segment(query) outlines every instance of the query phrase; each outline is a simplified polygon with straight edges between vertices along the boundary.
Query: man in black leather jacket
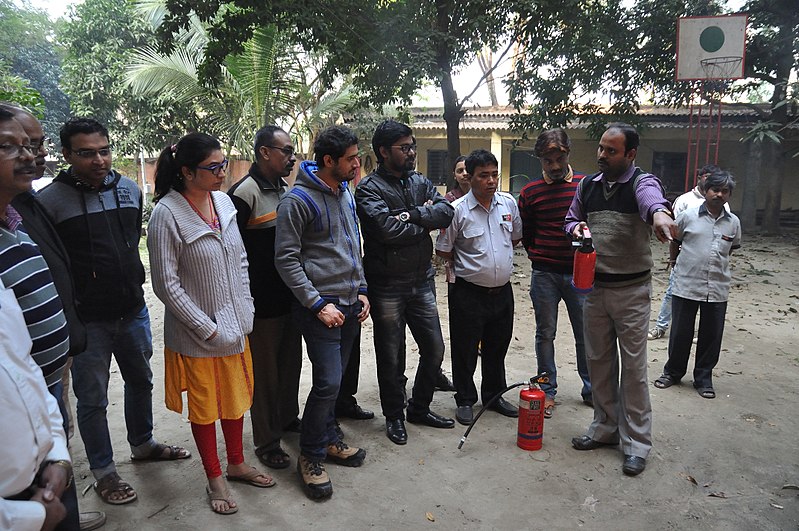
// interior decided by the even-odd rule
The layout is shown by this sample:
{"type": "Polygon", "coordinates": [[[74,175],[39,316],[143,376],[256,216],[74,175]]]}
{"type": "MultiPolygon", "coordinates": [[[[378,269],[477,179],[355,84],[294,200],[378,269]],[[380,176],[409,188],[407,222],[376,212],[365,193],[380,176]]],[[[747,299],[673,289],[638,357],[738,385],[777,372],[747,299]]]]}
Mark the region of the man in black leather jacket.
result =
{"type": "Polygon", "coordinates": [[[416,145],[411,129],[407,125],[387,119],[377,127],[371,142],[378,162],[378,168],[362,180],[356,191],[356,203],[364,240],[364,270],[370,291],[380,398],[389,439],[396,444],[405,444],[408,440],[405,425],[405,324],[409,327],[418,345],[420,358],[411,397],[407,404],[407,421],[439,428],[453,428],[454,420],[436,414],[429,410],[444,352],[444,345],[432,282],[434,272],[431,261],[433,249],[430,231],[449,227],[453,214],[453,208],[424,175],[415,171],[416,145]]]}

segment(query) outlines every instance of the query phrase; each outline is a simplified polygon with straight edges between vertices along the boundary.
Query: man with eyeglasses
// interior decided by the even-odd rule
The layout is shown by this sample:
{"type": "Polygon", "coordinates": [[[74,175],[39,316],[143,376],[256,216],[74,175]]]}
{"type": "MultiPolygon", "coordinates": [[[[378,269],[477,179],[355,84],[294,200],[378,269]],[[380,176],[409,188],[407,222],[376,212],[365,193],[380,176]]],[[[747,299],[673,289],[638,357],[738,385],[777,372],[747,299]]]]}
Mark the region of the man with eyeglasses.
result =
{"type": "Polygon", "coordinates": [[[152,342],[149,316],[142,287],[145,275],[138,248],[142,225],[142,194],[136,183],[111,169],[111,148],[107,129],[94,119],[74,118],[65,123],[60,132],[63,156],[71,166],[59,174],[52,183],[41,191],[39,197],[66,248],[71,262],[78,313],[86,324],[87,334],[86,349],[72,360],[73,389],[77,398],[77,419],[92,473],[95,479],[94,489],[104,502],[114,505],[129,503],[138,498],[135,490],[117,474],[107,419],[108,395],[111,355],[115,356],[124,384],[126,429],[133,460],[185,459],[191,454],[183,448],[161,444],[153,438],[151,354],[152,342]]]}
{"type": "MultiPolygon", "coordinates": [[[[54,399],[61,396],[61,379],[69,348],[69,334],[62,306],[49,269],[37,246],[24,229],[20,213],[10,204],[14,198],[30,191],[35,175],[34,153],[39,150],[31,145],[29,137],[8,107],[0,106],[0,286],[8,289],[20,318],[28,328],[21,333],[28,337],[23,349],[13,353],[19,363],[8,365],[9,359],[3,359],[2,373],[8,373],[13,384],[23,390],[23,401],[35,400],[25,409],[6,409],[11,402],[2,399],[4,431],[11,433],[21,429],[19,436],[5,441],[3,458],[5,476],[0,477],[0,489],[3,497],[25,502],[38,501],[43,507],[27,504],[12,507],[3,502],[0,513],[0,528],[20,528],[25,521],[41,524],[49,520],[52,526],[62,520],[62,529],[79,529],[76,493],[71,487],[71,464],[66,448],[55,458],[58,466],[51,466],[50,461],[25,458],[30,455],[42,456],[50,451],[53,437],[64,440],[60,415],[41,415],[36,411],[46,400],[43,383],[54,399]],[[34,378],[35,390],[29,389],[30,378],[17,372],[21,367],[30,373],[30,367],[37,367],[39,382],[34,378]],[[14,418],[33,423],[27,426],[11,424],[14,418]],[[46,482],[49,500],[41,498],[46,482]],[[42,474],[41,483],[32,475],[42,474]],[[8,454],[18,456],[17,463],[8,454]],[[29,434],[24,431],[26,427],[33,429],[29,434]]],[[[5,335],[10,334],[12,322],[5,316],[0,325],[5,335]]],[[[18,329],[12,335],[20,336],[18,329]]]]}
{"type": "MultiPolygon", "coordinates": [[[[39,200],[35,191],[31,189],[16,196],[12,201],[12,205],[22,217],[23,229],[37,246],[48,267],[66,318],[69,340],[69,356],[61,374],[60,385],[51,387],[63,417],[63,425],[69,442],[74,421],[71,414],[69,400],[69,371],[73,356],[83,351],[86,345],[86,328],[77,313],[74,291],[74,284],[71,274],[71,266],[67,252],[54,227],[39,200]]],[[[0,103],[0,107],[14,114],[14,119],[22,126],[34,149],[35,179],[41,178],[45,170],[45,158],[48,152],[48,140],[45,136],[40,122],[29,112],[23,108],[8,104],[0,103]]],[[[104,524],[106,520],[105,513],[98,511],[80,512],[80,529],[85,530],[96,529],[104,524]]],[[[68,517],[62,525],[79,525],[71,521],[72,514],[77,515],[77,496],[72,485],[62,496],[62,501],[67,509],[68,517]]],[[[47,363],[42,368],[47,370],[47,363]]]]}
{"type": "Polygon", "coordinates": [[[254,390],[251,416],[255,453],[265,466],[275,469],[287,468],[290,464],[290,456],[281,448],[281,440],[288,427],[295,429],[299,412],[298,396],[302,357],[301,333],[290,316],[293,296],[275,268],[275,247],[278,201],[290,188],[284,178],[290,175],[296,162],[295,152],[289,135],[276,125],[267,125],[256,132],[254,144],[255,160],[248,173],[228,191],[237,210],[237,221],[248,256],[250,277],[250,287],[255,306],[255,318],[249,341],[253,362],[254,390]]]}
{"type": "Polygon", "coordinates": [[[378,168],[363,179],[356,190],[356,203],[364,240],[364,270],[369,287],[374,327],[374,339],[381,403],[386,422],[386,432],[389,439],[397,445],[406,444],[408,437],[405,425],[406,388],[405,329],[407,323],[418,345],[420,358],[411,396],[407,403],[407,418],[409,422],[440,428],[454,428],[454,420],[432,412],[429,407],[444,354],[444,345],[432,282],[434,274],[431,260],[434,246],[429,231],[448,227],[453,217],[453,207],[421,173],[415,171],[416,143],[409,126],[393,120],[387,120],[378,125],[372,139],[372,146],[378,162],[378,168]]]}

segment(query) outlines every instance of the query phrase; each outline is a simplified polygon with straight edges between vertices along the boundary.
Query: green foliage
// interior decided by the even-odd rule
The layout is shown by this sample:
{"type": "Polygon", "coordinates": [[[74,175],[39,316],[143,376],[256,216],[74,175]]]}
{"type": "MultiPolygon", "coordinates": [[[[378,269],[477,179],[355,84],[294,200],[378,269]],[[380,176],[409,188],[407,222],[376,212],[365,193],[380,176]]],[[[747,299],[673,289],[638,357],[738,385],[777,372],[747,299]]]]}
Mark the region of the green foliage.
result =
{"type": "Polygon", "coordinates": [[[58,130],[68,115],[69,103],[67,96],[60,90],[58,83],[61,73],[60,51],[53,41],[54,25],[43,11],[24,5],[20,7],[11,0],[0,0],[0,92],[0,98],[13,100],[37,112],[47,136],[56,137],[58,130]]]}
{"type": "Polygon", "coordinates": [[[191,108],[166,102],[159,96],[141,97],[135,95],[125,84],[126,66],[136,49],[155,46],[156,40],[148,21],[126,0],[88,0],[70,8],[70,20],[59,29],[58,39],[67,51],[64,61],[64,74],[63,85],[72,98],[73,115],[94,117],[108,126],[116,149],[122,154],[136,154],[142,146],[148,150],[159,150],[188,130],[195,129],[199,121],[191,108]]]}
{"type": "Polygon", "coordinates": [[[0,63],[0,101],[12,102],[29,109],[40,119],[43,117],[44,107],[44,100],[39,92],[29,86],[29,81],[9,73],[7,66],[0,63]]]}

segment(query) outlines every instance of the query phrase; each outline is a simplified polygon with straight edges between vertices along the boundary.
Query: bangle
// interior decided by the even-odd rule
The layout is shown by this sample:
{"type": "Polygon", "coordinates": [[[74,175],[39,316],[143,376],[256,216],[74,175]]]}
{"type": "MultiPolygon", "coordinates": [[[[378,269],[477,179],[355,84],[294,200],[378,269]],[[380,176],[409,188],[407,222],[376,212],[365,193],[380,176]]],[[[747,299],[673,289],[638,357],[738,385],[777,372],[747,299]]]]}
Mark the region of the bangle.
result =
{"type": "Polygon", "coordinates": [[[67,479],[65,489],[69,487],[73,480],[73,470],[71,462],[67,460],[52,460],[45,463],[46,466],[52,465],[57,466],[62,468],[66,471],[67,475],[67,479]]]}

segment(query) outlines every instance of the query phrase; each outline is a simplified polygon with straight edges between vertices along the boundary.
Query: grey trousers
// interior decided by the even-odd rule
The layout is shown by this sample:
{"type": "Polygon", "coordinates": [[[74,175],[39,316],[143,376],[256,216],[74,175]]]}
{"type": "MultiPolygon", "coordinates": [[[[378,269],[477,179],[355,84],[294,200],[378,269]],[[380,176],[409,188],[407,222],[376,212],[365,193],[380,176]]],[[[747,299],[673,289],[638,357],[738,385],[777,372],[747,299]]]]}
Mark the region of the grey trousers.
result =
{"type": "Polygon", "coordinates": [[[248,335],[253,364],[254,387],[251,417],[255,450],[258,456],[279,446],[285,427],[298,417],[299,411],[298,396],[300,375],[302,364],[302,341],[299,329],[294,325],[290,313],[280,317],[263,319],[259,318],[254,319],[253,331],[248,335]]]}
{"type": "Polygon", "coordinates": [[[651,307],[651,282],[647,282],[618,288],[608,288],[596,287],[586,298],[584,308],[584,330],[587,358],[594,405],[594,419],[586,434],[597,441],[610,442],[620,440],[624,454],[646,458],[651,450],[652,412],[647,377],[647,332],[651,307]]]}

